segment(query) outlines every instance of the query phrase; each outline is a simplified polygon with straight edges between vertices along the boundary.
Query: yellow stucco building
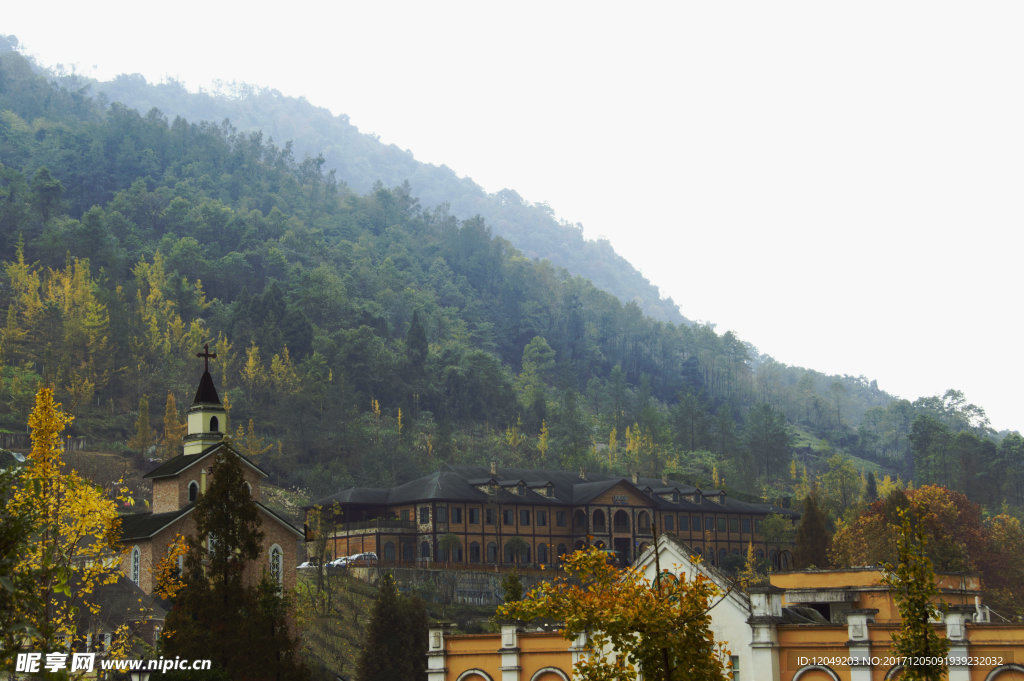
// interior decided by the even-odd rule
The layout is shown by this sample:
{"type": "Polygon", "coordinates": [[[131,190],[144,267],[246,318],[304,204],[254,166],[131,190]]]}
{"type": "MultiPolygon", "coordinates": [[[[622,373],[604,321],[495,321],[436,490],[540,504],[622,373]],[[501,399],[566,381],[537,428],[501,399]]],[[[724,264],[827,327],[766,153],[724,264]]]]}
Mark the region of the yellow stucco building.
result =
{"type": "MultiPolygon", "coordinates": [[[[745,591],[734,589],[713,605],[711,628],[717,640],[726,642],[731,654],[729,675],[735,681],[892,681],[902,675],[904,665],[891,654],[891,635],[902,624],[893,597],[882,581],[883,573],[877,568],[774,573],[769,584],[745,591]]],[[[429,631],[428,681],[547,681],[572,678],[572,667],[587,650],[583,639],[568,641],[559,632],[527,630],[508,624],[498,634],[454,635],[442,625],[429,631]]],[[[999,621],[981,601],[981,581],[974,575],[941,575],[940,582],[941,600],[947,604],[942,621],[933,622],[936,631],[950,640],[948,681],[1024,681],[1024,624],[999,621]]],[[[725,577],[713,567],[691,561],[689,549],[671,537],[661,537],[658,546],[660,565],[673,565],[676,573],[691,579],[698,571],[726,587],[725,577]]],[[[653,577],[654,548],[641,555],[636,566],[653,577]]]]}

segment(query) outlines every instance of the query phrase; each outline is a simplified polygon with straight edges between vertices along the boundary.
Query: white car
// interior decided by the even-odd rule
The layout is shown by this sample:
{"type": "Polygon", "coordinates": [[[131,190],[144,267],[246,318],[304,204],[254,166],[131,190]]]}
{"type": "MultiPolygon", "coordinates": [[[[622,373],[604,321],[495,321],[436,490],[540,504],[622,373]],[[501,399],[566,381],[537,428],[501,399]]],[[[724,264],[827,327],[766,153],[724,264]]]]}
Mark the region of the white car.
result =
{"type": "Polygon", "coordinates": [[[311,569],[315,569],[319,567],[318,563],[315,561],[306,561],[298,565],[296,569],[301,570],[311,569]]]}
{"type": "Polygon", "coordinates": [[[346,556],[342,556],[331,561],[326,565],[330,568],[342,568],[347,567],[352,557],[346,556]]]}

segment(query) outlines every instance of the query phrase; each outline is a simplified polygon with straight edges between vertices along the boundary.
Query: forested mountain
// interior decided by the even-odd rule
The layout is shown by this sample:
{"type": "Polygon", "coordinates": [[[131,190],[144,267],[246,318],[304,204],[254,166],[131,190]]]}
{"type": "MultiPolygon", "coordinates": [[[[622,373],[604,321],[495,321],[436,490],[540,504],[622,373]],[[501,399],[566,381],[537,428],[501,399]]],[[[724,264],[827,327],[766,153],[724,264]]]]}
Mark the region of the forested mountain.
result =
{"type": "Polygon", "coordinates": [[[558,221],[548,205],[528,203],[511,188],[490,195],[469,178],[460,178],[450,168],[417,162],[411,152],[381,143],[375,136],[362,133],[344,115],[337,116],[302,99],[286,97],[276,91],[235,84],[224,94],[190,93],[179,83],[148,84],[141,75],[123,76],[110,82],[93,84],[94,91],[111,101],[118,101],[144,112],[156,107],[168,117],[181,116],[189,120],[229,121],[242,133],[259,131],[279,143],[288,142],[297,158],[323,156],[325,171],[335,171],[337,179],[360,194],[368,192],[378,183],[391,187],[409,183],[410,191],[425,207],[447,204],[452,215],[460,219],[482,216],[494,234],[505,239],[530,258],[542,257],[628,302],[635,301],[646,315],[674,323],[686,323],[674,301],[660,298],[658,290],[627,261],[616,253],[607,240],[584,240],[581,226],[558,221]]]}
{"type": "MultiPolygon", "coordinates": [[[[294,144],[274,145],[264,133],[239,131],[231,123],[171,118],[155,108],[142,112],[100,96],[86,83],[74,90],[44,74],[13,49],[0,54],[0,362],[0,426],[22,431],[38,381],[49,381],[75,417],[74,434],[153,457],[161,438],[177,443],[181,403],[190,400],[198,368],[194,354],[206,342],[218,356],[210,367],[231,415],[235,443],[281,481],[322,494],[349,484],[384,485],[425,473],[445,461],[666,474],[707,486],[776,497],[792,494],[816,475],[831,476],[836,490],[866,498],[870,479],[947,483],[987,505],[1020,505],[1024,441],[1017,435],[996,439],[981,411],[953,392],[912,402],[895,400],[865,378],[835,377],[773,362],[730,333],[719,334],[710,326],[662,322],[550,262],[532,258],[497,236],[484,218],[459,219],[445,204],[427,204],[413,195],[411,183],[375,184],[363,192],[337,180],[324,153],[297,158],[294,144]]],[[[824,499],[841,513],[850,498],[824,499]]]]}

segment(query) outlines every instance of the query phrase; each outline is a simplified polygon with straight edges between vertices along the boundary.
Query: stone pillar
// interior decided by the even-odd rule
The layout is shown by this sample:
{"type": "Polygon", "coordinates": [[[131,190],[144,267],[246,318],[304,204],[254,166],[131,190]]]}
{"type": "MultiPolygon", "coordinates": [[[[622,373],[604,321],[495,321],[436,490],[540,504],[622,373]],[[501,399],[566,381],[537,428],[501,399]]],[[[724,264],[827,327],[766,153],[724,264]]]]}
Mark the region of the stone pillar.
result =
{"type": "MultiPolygon", "coordinates": [[[[751,630],[751,652],[752,670],[747,674],[754,673],[758,681],[780,681],[782,677],[781,668],[780,650],[777,633],[777,624],[782,620],[782,598],[783,590],[772,585],[750,587],[751,616],[748,620],[751,630]]],[[[741,681],[745,681],[741,668],[741,681]]]]}
{"type": "Polygon", "coordinates": [[[447,672],[446,661],[446,646],[445,639],[448,631],[453,625],[449,623],[438,623],[428,629],[427,674],[428,681],[444,681],[447,672]]]}
{"type": "Polygon", "coordinates": [[[851,681],[871,681],[873,668],[871,661],[871,646],[869,634],[869,626],[873,621],[879,610],[876,609],[855,609],[847,612],[848,639],[847,645],[851,661],[851,681]]]}
{"type": "Polygon", "coordinates": [[[518,645],[518,637],[519,629],[517,624],[502,624],[501,629],[501,647],[500,651],[501,659],[500,671],[501,675],[501,681],[519,681],[521,668],[519,662],[520,649],[518,645]]]}
{"type": "Polygon", "coordinates": [[[569,650],[571,654],[573,668],[579,662],[588,658],[587,647],[587,636],[585,632],[579,634],[572,642],[569,650]]]}
{"type": "MultiPolygon", "coordinates": [[[[954,659],[960,658],[965,661],[969,654],[969,643],[967,635],[967,624],[970,620],[971,614],[975,609],[971,606],[955,606],[945,613],[946,636],[950,641],[949,658],[954,659]]],[[[970,681],[970,668],[967,664],[957,665],[950,664],[948,668],[948,681],[970,681]]]]}

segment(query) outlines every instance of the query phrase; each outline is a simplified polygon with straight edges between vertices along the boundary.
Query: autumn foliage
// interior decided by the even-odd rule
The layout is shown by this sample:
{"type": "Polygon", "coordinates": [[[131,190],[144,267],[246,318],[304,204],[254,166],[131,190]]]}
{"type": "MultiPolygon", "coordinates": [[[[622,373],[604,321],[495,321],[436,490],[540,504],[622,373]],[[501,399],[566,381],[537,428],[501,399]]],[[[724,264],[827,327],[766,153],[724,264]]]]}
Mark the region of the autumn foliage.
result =
{"type": "Polygon", "coordinates": [[[901,657],[916,659],[917,663],[905,665],[901,678],[907,681],[941,681],[947,674],[947,667],[944,662],[950,650],[950,640],[938,632],[930,622],[942,612],[935,602],[940,594],[931,560],[927,556],[928,541],[925,526],[919,522],[912,522],[912,512],[908,507],[898,510],[898,530],[896,534],[898,563],[885,565],[885,582],[890,588],[901,618],[903,625],[891,634],[893,653],[901,657]]]}
{"type": "Polygon", "coordinates": [[[75,472],[66,470],[62,457],[62,433],[72,419],[53,398],[52,387],[39,388],[29,421],[32,445],[20,483],[10,494],[5,515],[19,517],[30,511],[31,522],[26,551],[12,569],[14,580],[25,575],[34,585],[34,593],[22,594],[16,602],[21,620],[29,625],[31,634],[22,642],[34,650],[52,650],[62,640],[79,641],[87,632],[81,630],[84,615],[98,613],[97,588],[116,582],[121,573],[118,563],[122,549],[118,543],[119,523],[115,502],[75,472]]]}
{"type": "Polygon", "coordinates": [[[715,640],[710,628],[709,606],[720,591],[712,581],[699,574],[691,580],[679,579],[668,573],[654,585],[635,568],[618,569],[608,563],[606,554],[595,547],[578,551],[564,559],[565,576],[539,585],[522,600],[508,603],[498,608],[498,617],[523,620],[546,619],[564,624],[563,634],[570,640],[586,633],[589,654],[576,665],[573,677],[586,681],[619,681],[642,678],[653,680],[725,681],[725,661],[728,657],[723,645],[715,640]]]}
{"type": "Polygon", "coordinates": [[[907,514],[926,539],[927,553],[937,572],[981,572],[987,603],[1005,615],[1024,613],[1024,595],[1020,594],[1019,584],[1024,583],[1024,568],[1018,559],[1024,549],[1024,533],[1018,520],[1003,513],[983,521],[981,508],[962,494],[937,485],[927,485],[904,492],[896,489],[884,499],[875,502],[851,523],[837,530],[829,553],[833,564],[846,566],[894,564],[899,560],[898,544],[903,513],[907,514]]]}

